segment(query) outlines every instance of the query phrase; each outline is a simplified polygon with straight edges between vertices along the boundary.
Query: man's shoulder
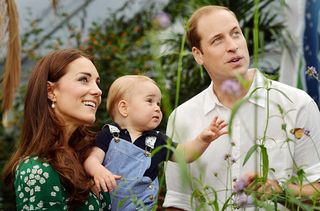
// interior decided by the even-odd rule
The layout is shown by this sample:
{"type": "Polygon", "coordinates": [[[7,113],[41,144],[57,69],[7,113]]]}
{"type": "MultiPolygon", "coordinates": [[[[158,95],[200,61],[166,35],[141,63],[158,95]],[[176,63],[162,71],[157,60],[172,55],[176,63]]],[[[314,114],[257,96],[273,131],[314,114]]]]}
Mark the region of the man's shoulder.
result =
{"type": "Polygon", "coordinates": [[[200,107],[198,106],[203,104],[206,93],[209,91],[209,87],[207,87],[207,88],[203,90],[199,93],[183,103],[176,108],[176,110],[184,110],[193,109],[195,107],[199,108],[200,107]]]}
{"type": "Polygon", "coordinates": [[[312,99],[305,91],[295,87],[293,87],[278,81],[273,81],[273,80],[271,81],[272,85],[271,88],[275,89],[276,93],[277,93],[282,96],[287,97],[292,101],[293,100],[312,100],[312,99]]]}

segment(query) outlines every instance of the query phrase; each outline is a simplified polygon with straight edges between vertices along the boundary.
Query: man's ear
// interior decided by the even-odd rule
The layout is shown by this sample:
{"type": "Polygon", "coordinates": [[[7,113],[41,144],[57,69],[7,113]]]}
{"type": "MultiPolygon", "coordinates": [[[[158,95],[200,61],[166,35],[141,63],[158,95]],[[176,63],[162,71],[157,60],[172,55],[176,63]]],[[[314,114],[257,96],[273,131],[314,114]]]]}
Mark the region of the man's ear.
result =
{"type": "Polygon", "coordinates": [[[47,91],[48,99],[52,101],[52,102],[56,101],[54,91],[54,83],[53,83],[49,81],[47,83],[47,91]]]}
{"type": "Polygon", "coordinates": [[[203,61],[202,57],[203,55],[200,49],[196,48],[197,47],[192,47],[192,53],[194,58],[199,65],[203,65],[203,61]]]}
{"type": "Polygon", "coordinates": [[[124,100],[120,100],[118,104],[118,110],[121,115],[121,116],[126,117],[128,116],[128,102],[124,100]]]}

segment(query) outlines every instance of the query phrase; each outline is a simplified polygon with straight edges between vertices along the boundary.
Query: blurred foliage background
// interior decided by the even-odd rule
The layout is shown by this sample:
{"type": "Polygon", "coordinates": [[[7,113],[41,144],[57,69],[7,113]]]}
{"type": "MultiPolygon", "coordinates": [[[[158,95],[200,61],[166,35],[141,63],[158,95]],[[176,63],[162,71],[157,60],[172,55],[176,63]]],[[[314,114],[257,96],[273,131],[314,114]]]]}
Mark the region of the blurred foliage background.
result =
{"type": "MultiPolygon", "coordinates": [[[[250,54],[254,54],[253,30],[254,32],[254,10],[256,5],[259,9],[259,38],[258,49],[255,53],[259,55],[259,62],[257,66],[276,80],[280,65],[270,68],[263,63],[264,56],[268,54],[267,49],[280,48],[284,48],[290,37],[286,33],[283,21],[279,15],[285,6],[283,1],[262,0],[258,1],[250,0],[182,0],[178,1],[172,0],[160,7],[156,0],[146,2],[137,13],[129,18],[125,11],[131,8],[132,1],[128,0],[125,4],[107,18],[93,23],[90,28],[88,37],[82,37],[82,28],[77,28],[69,22],[65,22],[69,35],[68,41],[56,37],[46,36],[44,40],[39,39],[43,29],[38,27],[37,23],[39,20],[30,19],[30,30],[21,35],[22,43],[21,51],[23,56],[22,63],[23,72],[30,72],[35,63],[41,56],[38,47],[42,46],[49,50],[60,48],[72,39],[73,47],[82,49],[93,56],[102,81],[103,101],[97,113],[97,121],[94,129],[99,130],[109,119],[105,106],[106,94],[110,85],[117,77],[127,74],[145,74],[156,80],[160,86],[163,93],[163,106],[164,118],[158,130],[165,132],[167,118],[172,110],[178,105],[195,95],[209,85],[210,80],[204,69],[198,66],[194,60],[187,44],[183,41],[184,27],[187,20],[195,9],[203,5],[215,4],[229,7],[237,16],[247,40],[250,54]]],[[[10,126],[5,128],[0,124],[0,171],[10,155],[18,139],[22,120],[24,91],[27,80],[27,76],[25,82],[22,82],[14,101],[14,105],[10,113],[10,126]]],[[[8,190],[2,182],[0,188],[0,210],[10,210],[14,209],[13,193],[8,190]]],[[[165,189],[163,184],[159,199],[159,208],[160,210],[165,189]]],[[[6,90],[0,90],[1,97],[6,90]]],[[[69,16],[64,13],[58,15],[69,16]]],[[[58,1],[54,1],[53,7],[58,1]]]]}

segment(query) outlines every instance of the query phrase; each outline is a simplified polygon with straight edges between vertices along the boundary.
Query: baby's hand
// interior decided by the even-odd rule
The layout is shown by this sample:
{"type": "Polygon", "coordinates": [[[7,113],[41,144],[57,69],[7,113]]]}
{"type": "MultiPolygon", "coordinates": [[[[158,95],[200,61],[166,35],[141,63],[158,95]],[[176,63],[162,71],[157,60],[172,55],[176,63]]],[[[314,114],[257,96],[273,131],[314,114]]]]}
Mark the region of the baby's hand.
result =
{"type": "Polygon", "coordinates": [[[222,135],[229,133],[225,130],[224,129],[227,125],[227,124],[224,120],[218,119],[217,115],[212,121],[208,127],[204,130],[202,132],[200,135],[200,140],[205,141],[203,142],[209,143],[215,140],[222,135]]]}
{"type": "Polygon", "coordinates": [[[121,176],[117,175],[113,175],[112,172],[111,172],[104,167],[102,165],[103,169],[102,167],[93,177],[94,182],[96,187],[100,192],[102,188],[102,191],[107,192],[111,192],[116,186],[117,185],[116,180],[122,179],[121,178],[121,176]]]}

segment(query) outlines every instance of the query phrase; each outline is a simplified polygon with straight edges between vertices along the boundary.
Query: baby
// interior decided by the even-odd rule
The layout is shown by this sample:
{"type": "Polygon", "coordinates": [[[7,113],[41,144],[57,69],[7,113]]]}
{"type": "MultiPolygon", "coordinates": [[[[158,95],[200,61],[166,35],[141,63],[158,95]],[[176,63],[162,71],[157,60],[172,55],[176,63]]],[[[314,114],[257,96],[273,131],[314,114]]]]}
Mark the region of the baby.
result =
{"type": "Polygon", "coordinates": [[[169,160],[176,161],[181,154],[186,162],[191,162],[198,158],[206,149],[210,143],[222,135],[228,133],[224,129],[227,124],[222,120],[215,117],[207,128],[204,129],[195,139],[183,144],[177,144],[173,142],[164,134],[153,129],[158,127],[162,119],[162,113],[160,108],[161,98],[161,92],[155,81],[148,77],[140,75],[127,75],[121,77],[114,81],[109,90],[107,101],[107,110],[114,123],[105,125],[101,131],[97,134],[96,143],[90,155],[84,163],[85,168],[88,174],[93,177],[96,187],[100,190],[111,192],[112,210],[151,210],[157,202],[157,196],[159,187],[158,180],[158,167],[161,162],[169,160]]]}

